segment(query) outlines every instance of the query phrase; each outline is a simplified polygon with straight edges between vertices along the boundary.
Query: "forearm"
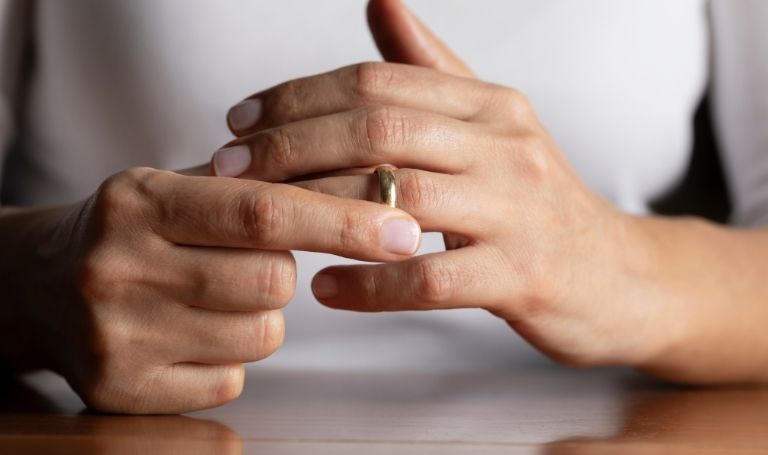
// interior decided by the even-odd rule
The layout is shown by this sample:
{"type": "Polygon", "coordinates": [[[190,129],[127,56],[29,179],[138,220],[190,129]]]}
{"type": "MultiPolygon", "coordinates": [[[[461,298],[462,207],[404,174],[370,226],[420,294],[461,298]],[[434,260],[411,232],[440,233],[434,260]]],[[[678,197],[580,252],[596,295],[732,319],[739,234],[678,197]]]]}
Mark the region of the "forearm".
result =
{"type": "Polygon", "coordinates": [[[6,367],[19,370],[41,367],[46,361],[45,356],[37,347],[36,337],[45,336],[46,331],[32,323],[36,300],[49,290],[50,271],[47,267],[54,252],[46,250],[64,214],[73,209],[69,207],[30,208],[5,208],[0,208],[0,301],[0,361],[6,367]]]}
{"type": "Polygon", "coordinates": [[[745,382],[768,382],[768,331],[764,330],[768,322],[768,231],[733,229],[691,218],[677,219],[648,217],[635,219],[633,230],[638,236],[633,253],[638,277],[644,288],[638,295],[655,300],[659,310],[651,325],[661,341],[654,352],[640,365],[644,370],[665,379],[690,383],[745,382]]]}

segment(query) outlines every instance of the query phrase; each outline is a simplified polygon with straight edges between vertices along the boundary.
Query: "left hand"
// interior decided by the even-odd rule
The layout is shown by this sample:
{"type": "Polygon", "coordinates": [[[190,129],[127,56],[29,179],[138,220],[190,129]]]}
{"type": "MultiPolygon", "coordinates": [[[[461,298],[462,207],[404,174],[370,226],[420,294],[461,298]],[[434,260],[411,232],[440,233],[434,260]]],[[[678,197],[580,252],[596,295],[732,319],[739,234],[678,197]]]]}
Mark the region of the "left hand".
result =
{"type": "Polygon", "coordinates": [[[632,243],[630,219],[588,190],[569,166],[554,140],[540,123],[526,98],[515,90],[476,80],[466,66],[395,0],[371,1],[368,18],[380,49],[388,60],[401,63],[365,63],[312,77],[291,81],[252,96],[230,112],[230,126],[238,138],[214,156],[212,167],[217,174],[271,181],[293,180],[295,185],[346,198],[371,199],[375,193],[370,168],[383,163],[395,165],[399,207],[413,215],[425,230],[445,233],[447,252],[423,255],[399,263],[329,267],[313,279],[313,292],[322,303],[331,307],[360,311],[422,310],[481,307],[506,320],[515,330],[551,357],[569,364],[639,364],[657,348],[650,321],[658,320],[659,309],[634,295],[631,260],[622,249],[632,243]]]}

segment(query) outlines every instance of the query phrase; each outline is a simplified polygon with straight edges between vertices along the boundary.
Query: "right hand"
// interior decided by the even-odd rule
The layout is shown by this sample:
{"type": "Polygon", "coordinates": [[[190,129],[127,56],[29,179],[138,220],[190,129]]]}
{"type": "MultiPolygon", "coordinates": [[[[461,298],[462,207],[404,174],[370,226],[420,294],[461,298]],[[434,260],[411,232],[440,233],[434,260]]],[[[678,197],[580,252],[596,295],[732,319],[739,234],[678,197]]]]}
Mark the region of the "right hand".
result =
{"type": "Polygon", "coordinates": [[[36,285],[24,297],[29,326],[45,327],[38,339],[51,368],[63,375],[88,406],[103,411],[129,413],[177,413],[221,405],[239,396],[245,374],[241,363],[259,360],[274,352],[283,341],[284,329],[281,309],[292,298],[296,279],[295,263],[289,249],[325,252],[363,260],[396,261],[410,257],[417,248],[421,230],[406,212],[369,202],[342,199],[282,184],[214,177],[191,176],[139,167],[109,178],[92,197],[62,216],[38,252],[42,257],[36,285]]]}

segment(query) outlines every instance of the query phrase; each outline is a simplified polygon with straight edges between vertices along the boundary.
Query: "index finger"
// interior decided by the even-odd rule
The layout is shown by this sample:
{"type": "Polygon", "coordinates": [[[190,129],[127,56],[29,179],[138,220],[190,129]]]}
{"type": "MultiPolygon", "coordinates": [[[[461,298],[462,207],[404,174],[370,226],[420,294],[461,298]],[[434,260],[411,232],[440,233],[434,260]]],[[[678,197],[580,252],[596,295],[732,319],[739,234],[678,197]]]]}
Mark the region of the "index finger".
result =
{"type": "Polygon", "coordinates": [[[424,110],[461,120],[472,119],[487,106],[490,98],[498,95],[500,87],[473,79],[450,75],[429,69],[409,65],[379,62],[368,62],[341,68],[330,72],[289,81],[255,94],[231,108],[227,116],[227,121],[231,131],[238,137],[248,135],[260,130],[304,119],[322,116],[371,105],[386,105],[419,110],[424,110]]]}
{"type": "Polygon", "coordinates": [[[419,225],[411,216],[400,210],[371,202],[346,199],[314,192],[285,184],[276,184],[232,178],[184,176],[168,172],[148,180],[145,185],[150,193],[154,195],[156,215],[151,228],[166,240],[177,244],[275,250],[300,250],[329,253],[356,259],[374,261],[397,261],[411,256],[418,249],[421,233],[419,225]]]}

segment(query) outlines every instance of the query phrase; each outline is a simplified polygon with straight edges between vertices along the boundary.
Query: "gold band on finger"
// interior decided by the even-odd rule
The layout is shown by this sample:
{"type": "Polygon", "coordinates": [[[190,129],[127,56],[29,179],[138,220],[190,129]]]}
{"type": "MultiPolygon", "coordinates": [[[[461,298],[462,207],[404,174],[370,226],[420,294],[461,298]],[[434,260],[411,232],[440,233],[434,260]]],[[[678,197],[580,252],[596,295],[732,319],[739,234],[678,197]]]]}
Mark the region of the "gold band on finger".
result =
{"type": "Polygon", "coordinates": [[[395,180],[394,167],[386,165],[375,168],[374,172],[378,178],[380,197],[381,202],[391,207],[395,208],[397,203],[396,184],[395,180]]]}

